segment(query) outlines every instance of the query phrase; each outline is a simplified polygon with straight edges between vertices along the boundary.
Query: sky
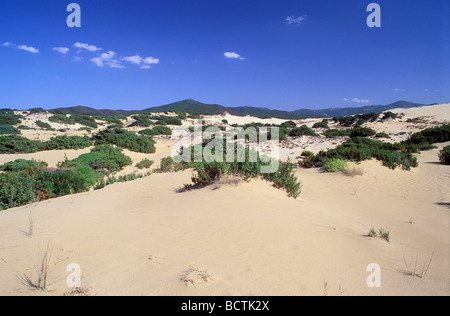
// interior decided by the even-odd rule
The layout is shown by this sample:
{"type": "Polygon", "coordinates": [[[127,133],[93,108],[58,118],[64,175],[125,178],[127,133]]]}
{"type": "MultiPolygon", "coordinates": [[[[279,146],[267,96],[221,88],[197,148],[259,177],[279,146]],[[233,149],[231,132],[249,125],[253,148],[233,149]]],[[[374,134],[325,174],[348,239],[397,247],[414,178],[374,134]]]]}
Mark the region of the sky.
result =
{"type": "Polygon", "coordinates": [[[81,105],[101,109],[120,109],[137,110],[187,99],[227,106],[252,106],[291,111],[304,108],[314,109],[385,104],[401,100],[426,104],[450,102],[450,4],[447,0],[151,0],[2,0],[0,4],[0,108],[28,109],[32,107],[55,108],[81,105]],[[70,28],[67,24],[67,6],[73,2],[81,7],[81,27],[70,28]],[[381,27],[369,28],[367,6],[374,1],[381,7],[381,27]]]}

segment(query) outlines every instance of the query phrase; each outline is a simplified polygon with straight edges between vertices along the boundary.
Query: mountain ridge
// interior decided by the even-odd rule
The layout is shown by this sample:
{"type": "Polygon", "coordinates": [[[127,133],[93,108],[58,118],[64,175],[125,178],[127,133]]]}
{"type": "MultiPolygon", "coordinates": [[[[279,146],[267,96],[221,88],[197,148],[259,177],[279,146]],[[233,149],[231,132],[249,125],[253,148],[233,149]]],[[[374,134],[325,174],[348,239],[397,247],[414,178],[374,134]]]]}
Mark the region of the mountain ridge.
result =
{"type": "Polygon", "coordinates": [[[194,112],[203,115],[221,115],[227,113],[238,116],[245,116],[249,115],[261,118],[300,119],[309,118],[347,116],[359,114],[366,114],[372,112],[382,112],[397,108],[410,108],[424,106],[426,105],[401,100],[387,105],[371,105],[359,107],[354,107],[332,108],[315,110],[309,109],[301,109],[294,111],[286,111],[250,106],[228,107],[217,104],[207,104],[191,99],[188,99],[160,106],[152,107],[142,110],[131,111],[125,110],[107,110],[109,109],[100,110],[83,106],[79,106],[57,109],[70,114],[80,114],[96,116],[129,115],[143,113],[168,112],[172,111],[181,112],[194,112]]]}

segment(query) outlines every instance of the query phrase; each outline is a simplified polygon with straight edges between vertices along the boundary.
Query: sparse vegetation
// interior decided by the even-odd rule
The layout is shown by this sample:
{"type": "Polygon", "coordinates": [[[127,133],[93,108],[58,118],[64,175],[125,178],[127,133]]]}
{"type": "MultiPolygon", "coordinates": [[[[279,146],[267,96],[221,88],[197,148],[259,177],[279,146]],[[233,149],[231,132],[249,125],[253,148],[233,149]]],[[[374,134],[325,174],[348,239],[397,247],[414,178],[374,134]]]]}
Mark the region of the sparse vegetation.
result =
{"type": "Polygon", "coordinates": [[[55,131],[55,129],[51,127],[51,125],[47,123],[43,122],[39,120],[34,123],[40,128],[44,130],[51,131],[55,131]]]}
{"type": "Polygon", "coordinates": [[[443,148],[444,149],[440,151],[439,155],[439,159],[442,164],[446,165],[450,165],[450,146],[447,146],[443,148]]]}
{"type": "Polygon", "coordinates": [[[322,121],[322,122],[315,123],[313,126],[314,129],[322,128],[326,129],[330,129],[330,128],[327,123],[326,123],[322,121]]]}
{"type": "Polygon", "coordinates": [[[20,134],[20,131],[16,128],[10,125],[0,125],[0,135],[15,135],[20,134]]]}
{"type": "Polygon", "coordinates": [[[324,170],[327,172],[333,173],[338,172],[344,172],[347,167],[347,163],[345,160],[339,159],[332,159],[324,164],[324,170]]]}
{"type": "Polygon", "coordinates": [[[146,136],[138,136],[135,134],[122,129],[107,129],[96,134],[92,137],[96,145],[110,144],[115,145],[119,147],[128,149],[131,151],[145,153],[153,153],[156,151],[154,139],[146,136]]]}
{"type": "Polygon", "coordinates": [[[305,125],[302,126],[297,128],[292,129],[289,134],[289,136],[293,137],[304,136],[320,136],[316,133],[310,128],[305,125]]]}
{"type": "Polygon", "coordinates": [[[154,162],[148,159],[145,159],[143,160],[137,164],[136,165],[137,168],[140,169],[147,169],[151,168],[151,167],[154,163],[154,162]]]}

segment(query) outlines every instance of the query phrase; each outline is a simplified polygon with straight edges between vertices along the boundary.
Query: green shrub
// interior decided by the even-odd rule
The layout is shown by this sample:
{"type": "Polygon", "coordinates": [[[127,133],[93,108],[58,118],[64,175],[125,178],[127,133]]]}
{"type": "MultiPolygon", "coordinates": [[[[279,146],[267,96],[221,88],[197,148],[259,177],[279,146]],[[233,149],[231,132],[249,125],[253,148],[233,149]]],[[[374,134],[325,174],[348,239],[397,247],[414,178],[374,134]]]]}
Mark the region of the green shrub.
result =
{"type": "Polygon", "coordinates": [[[34,123],[40,128],[48,131],[53,131],[56,130],[52,128],[50,124],[43,122],[39,120],[34,123]]]}
{"type": "Polygon", "coordinates": [[[64,124],[73,125],[76,123],[74,119],[72,117],[68,117],[65,113],[57,113],[50,117],[49,116],[49,121],[55,123],[59,123],[64,124]]]}
{"type": "Polygon", "coordinates": [[[36,193],[36,182],[34,177],[24,172],[9,172],[0,174],[0,210],[4,210],[10,208],[17,207],[29,204],[38,201],[38,196],[36,193]]]}
{"type": "Polygon", "coordinates": [[[159,120],[155,122],[155,125],[163,126],[167,126],[168,125],[165,121],[161,120],[159,120]]]}
{"type": "Polygon", "coordinates": [[[282,122],[281,127],[291,128],[294,128],[298,125],[293,121],[287,121],[283,123],[282,122]]]}
{"type": "Polygon", "coordinates": [[[433,128],[429,128],[414,134],[406,141],[403,143],[410,144],[430,144],[441,143],[450,141],[450,124],[445,124],[445,125],[438,127],[433,128]]]}
{"type": "Polygon", "coordinates": [[[302,157],[313,157],[314,155],[314,153],[310,151],[303,151],[301,154],[302,157]]]}
{"type": "Polygon", "coordinates": [[[153,122],[149,120],[148,116],[146,115],[135,115],[131,117],[135,120],[129,127],[136,127],[134,126],[141,127],[149,127],[153,122]]]}
{"type": "Polygon", "coordinates": [[[74,168],[75,173],[83,179],[87,186],[91,187],[95,185],[97,182],[97,176],[94,170],[90,167],[85,165],[81,165],[74,168]]]}
{"type": "Polygon", "coordinates": [[[300,136],[320,136],[317,134],[310,128],[305,125],[302,126],[297,128],[292,129],[290,133],[289,132],[289,136],[295,136],[293,137],[300,136]]]}
{"type": "Polygon", "coordinates": [[[10,126],[16,125],[21,123],[20,118],[20,116],[16,115],[15,115],[12,113],[9,113],[5,114],[0,114],[0,125],[12,125],[10,126]]]}
{"type": "Polygon", "coordinates": [[[92,146],[92,140],[87,137],[73,136],[58,136],[51,138],[49,141],[42,143],[46,150],[58,150],[79,149],[83,149],[92,146]]]}
{"type": "Polygon", "coordinates": [[[66,160],[60,163],[58,167],[66,167],[68,168],[80,166],[88,166],[95,171],[101,175],[105,175],[122,170],[124,167],[132,164],[131,158],[123,154],[121,149],[113,147],[109,145],[100,145],[92,149],[90,153],[81,155],[77,158],[73,160],[66,160]]]}
{"type": "Polygon", "coordinates": [[[169,127],[163,126],[155,126],[152,130],[153,135],[172,135],[172,131],[169,127]]]}
{"type": "Polygon", "coordinates": [[[342,130],[334,129],[330,129],[326,131],[325,131],[323,135],[324,135],[328,138],[345,137],[349,137],[351,133],[352,130],[342,130]]]}
{"type": "Polygon", "coordinates": [[[330,129],[330,128],[327,123],[323,122],[318,122],[314,124],[313,127],[315,129],[319,128],[330,129]]]}
{"type": "MultiPolygon", "coordinates": [[[[256,155],[257,158],[255,162],[250,162],[250,156],[253,152],[246,148],[243,162],[237,160],[237,144],[235,147],[235,157],[234,162],[206,162],[203,156],[202,163],[192,163],[197,173],[192,178],[192,184],[185,185],[185,189],[200,188],[215,183],[223,176],[232,175],[240,176],[247,180],[253,178],[260,177],[271,182],[276,188],[283,189],[287,192],[289,196],[296,198],[301,194],[301,184],[295,175],[295,165],[289,162],[284,163],[280,161],[278,170],[273,173],[261,173],[261,166],[269,164],[265,162],[264,163],[258,152],[256,155]]],[[[192,158],[195,158],[195,147],[190,148],[192,158]]],[[[223,161],[226,161],[226,152],[224,152],[223,161]]]]}
{"type": "Polygon", "coordinates": [[[228,125],[229,124],[228,120],[224,119],[222,121],[223,124],[227,124],[228,125]]]}
{"type": "Polygon", "coordinates": [[[333,159],[325,163],[324,168],[325,171],[328,172],[342,172],[346,169],[347,165],[347,163],[345,160],[337,159],[333,159]]]}
{"type": "Polygon", "coordinates": [[[144,136],[138,136],[135,134],[122,129],[106,129],[108,130],[101,131],[93,136],[93,138],[95,145],[111,144],[119,147],[128,149],[131,151],[145,153],[153,153],[156,151],[155,144],[154,140],[148,137],[144,136]]]}
{"type": "Polygon", "coordinates": [[[387,133],[383,132],[376,134],[376,138],[390,138],[390,137],[387,133]]]}
{"type": "Polygon", "coordinates": [[[72,114],[70,117],[74,122],[91,128],[96,129],[98,128],[98,124],[96,123],[95,119],[91,117],[86,115],[72,114]]]}
{"type": "Polygon", "coordinates": [[[149,169],[154,163],[154,162],[148,159],[145,159],[143,160],[137,164],[136,165],[137,168],[142,170],[143,169],[149,169]]]}
{"type": "Polygon", "coordinates": [[[446,165],[450,165],[450,146],[447,146],[442,149],[439,154],[439,158],[441,163],[446,165]]]}
{"type": "Polygon", "coordinates": [[[37,176],[38,186],[38,190],[42,191],[47,196],[50,198],[62,196],[84,192],[88,190],[90,186],[88,182],[89,180],[71,170],[63,170],[59,169],[53,172],[46,171],[41,174],[37,176]]]}
{"type": "Polygon", "coordinates": [[[0,135],[15,135],[20,134],[20,131],[16,128],[10,125],[0,125],[0,135]]]}
{"type": "Polygon", "coordinates": [[[0,136],[0,154],[26,153],[33,153],[38,151],[43,150],[43,146],[40,141],[30,140],[21,136],[15,135],[9,136],[0,136]]]}
{"type": "Polygon", "coordinates": [[[6,163],[0,166],[0,171],[10,172],[14,172],[23,171],[31,167],[39,167],[41,168],[46,167],[49,165],[45,162],[32,160],[30,160],[19,159],[14,161],[6,163]]]}
{"type": "Polygon", "coordinates": [[[22,125],[21,125],[17,127],[17,129],[22,130],[35,130],[35,129],[28,126],[22,125]]]}
{"type": "Polygon", "coordinates": [[[376,131],[373,130],[369,128],[359,127],[357,127],[352,130],[350,134],[350,137],[364,137],[373,136],[377,134],[376,131]]]}

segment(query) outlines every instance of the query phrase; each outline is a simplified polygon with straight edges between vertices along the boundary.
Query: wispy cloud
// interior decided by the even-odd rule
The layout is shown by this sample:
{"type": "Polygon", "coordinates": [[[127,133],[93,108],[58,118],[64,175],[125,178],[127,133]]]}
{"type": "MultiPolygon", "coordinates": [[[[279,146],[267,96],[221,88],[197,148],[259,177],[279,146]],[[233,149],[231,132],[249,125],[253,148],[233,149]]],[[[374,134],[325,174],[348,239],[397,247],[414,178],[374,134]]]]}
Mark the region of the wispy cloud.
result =
{"type": "Polygon", "coordinates": [[[102,53],[100,56],[90,59],[93,63],[100,67],[106,67],[123,69],[125,68],[118,59],[114,58],[116,57],[116,53],[112,51],[108,51],[107,53],[102,53]]]}
{"type": "Polygon", "coordinates": [[[364,99],[354,98],[350,101],[361,104],[364,103],[369,103],[369,100],[368,99],[364,99]]]}
{"type": "Polygon", "coordinates": [[[54,47],[53,50],[65,55],[66,54],[68,53],[70,49],[66,47],[54,47]]]}
{"type": "Polygon", "coordinates": [[[239,54],[234,52],[225,52],[224,55],[226,58],[231,59],[238,59],[243,60],[246,59],[239,54]]]}
{"type": "Polygon", "coordinates": [[[73,46],[80,49],[84,49],[90,52],[96,52],[102,50],[102,48],[100,48],[94,45],[90,45],[85,43],[76,42],[73,46]]]}
{"type": "Polygon", "coordinates": [[[286,21],[287,24],[292,25],[299,25],[303,24],[307,17],[307,15],[298,16],[292,15],[293,16],[288,16],[285,21],[286,21]]]}
{"type": "Polygon", "coordinates": [[[12,48],[21,50],[26,51],[33,54],[37,54],[39,53],[39,49],[36,48],[31,46],[23,45],[16,45],[9,42],[5,42],[0,45],[2,47],[12,48]]]}
{"type": "Polygon", "coordinates": [[[39,53],[39,50],[38,49],[31,46],[22,45],[18,45],[20,46],[17,46],[17,49],[29,52],[33,54],[35,54],[39,53]]]}
{"type": "Polygon", "coordinates": [[[143,59],[143,58],[138,55],[134,55],[136,56],[132,56],[123,58],[124,60],[133,64],[134,64],[138,65],[142,63],[143,59]]]}
{"type": "Polygon", "coordinates": [[[133,56],[125,57],[124,56],[123,60],[136,65],[141,65],[140,69],[149,69],[152,67],[149,65],[159,64],[160,60],[160,59],[152,57],[148,57],[144,58],[138,55],[133,56]]]}

